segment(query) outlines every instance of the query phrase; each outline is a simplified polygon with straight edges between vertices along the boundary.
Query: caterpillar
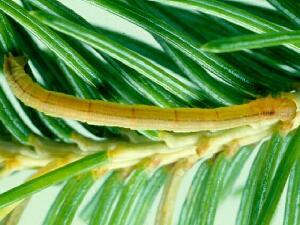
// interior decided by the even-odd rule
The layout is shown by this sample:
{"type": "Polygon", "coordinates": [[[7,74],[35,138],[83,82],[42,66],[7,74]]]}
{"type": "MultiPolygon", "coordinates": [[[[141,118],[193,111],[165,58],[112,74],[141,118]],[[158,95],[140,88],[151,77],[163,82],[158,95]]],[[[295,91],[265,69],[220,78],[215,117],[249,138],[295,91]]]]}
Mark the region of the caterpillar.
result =
{"type": "Polygon", "coordinates": [[[161,130],[177,132],[193,132],[205,130],[214,131],[267,122],[290,121],[295,117],[297,108],[296,104],[293,100],[286,98],[277,98],[267,97],[251,101],[246,104],[223,107],[211,109],[195,108],[162,108],[154,106],[140,105],[127,105],[97,100],[91,100],[79,99],[74,96],[47,90],[35,83],[25,71],[26,60],[21,57],[14,57],[11,55],[4,59],[4,73],[10,86],[17,98],[26,105],[46,114],[51,116],[76,120],[90,124],[95,125],[120,127],[139,130],[161,130]]]}

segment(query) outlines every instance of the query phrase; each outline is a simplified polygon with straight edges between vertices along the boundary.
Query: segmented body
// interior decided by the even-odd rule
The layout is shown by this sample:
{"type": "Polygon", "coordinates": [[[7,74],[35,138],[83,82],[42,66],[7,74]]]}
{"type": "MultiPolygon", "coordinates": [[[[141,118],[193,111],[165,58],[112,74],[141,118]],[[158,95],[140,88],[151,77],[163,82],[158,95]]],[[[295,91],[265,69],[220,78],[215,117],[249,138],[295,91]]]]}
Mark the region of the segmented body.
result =
{"type": "Polygon", "coordinates": [[[71,119],[80,121],[95,125],[114,126],[133,129],[150,130],[163,130],[179,132],[191,132],[205,130],[219,130],[237,127],[245,125],[268,121],[284,121],[291,120],[295,117],[296,111],[296,105],[294,101],[286,98],[273,98],[269,97],[255,100],[243,105],[237,105],[212,109],[192,108],[183,108],[169,109],[152,106],[140,105],[126,105],[96,100],[88,100],[80,99],[70,95],[46,90],[33,81],[24,70],[25,63],[21,62],[20,58],[9,57],[5,59],[4,70],[8,81],[15,95],[25,104],[39,111],[52,116],[71,119]]]}

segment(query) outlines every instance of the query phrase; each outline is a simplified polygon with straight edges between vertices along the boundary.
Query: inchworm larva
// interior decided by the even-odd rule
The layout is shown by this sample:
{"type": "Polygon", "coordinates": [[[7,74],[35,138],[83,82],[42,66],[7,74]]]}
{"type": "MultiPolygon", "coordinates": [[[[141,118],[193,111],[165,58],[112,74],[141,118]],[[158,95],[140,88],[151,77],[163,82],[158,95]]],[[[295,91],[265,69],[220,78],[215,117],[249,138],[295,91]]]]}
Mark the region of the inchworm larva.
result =
{"type": "Polygon", "coordinates": [[[286,98],[271,98],[271,97],[255,100],[247,104],[212,109],[186,108],[166,109],[153,106],[137,105],[125,105],[97,100],[85,100],[77,98],[73,96],[46,90],[33,81],[24,71],[25,61],[23,58],[10,56],[5,59],[4,66],[4,72],[11,87],[15,95],[23,102],[27,105],[47,114],[52,116],[71,119],[80,121],[95,125],[114,126],[133,129],[150,130],[161,130],[181,132],[191,132],[203,130],[219,130],[231,128],[268,121],[285,121],[292,120],[296,114],[296,105],[294,101],[286,98]]]}

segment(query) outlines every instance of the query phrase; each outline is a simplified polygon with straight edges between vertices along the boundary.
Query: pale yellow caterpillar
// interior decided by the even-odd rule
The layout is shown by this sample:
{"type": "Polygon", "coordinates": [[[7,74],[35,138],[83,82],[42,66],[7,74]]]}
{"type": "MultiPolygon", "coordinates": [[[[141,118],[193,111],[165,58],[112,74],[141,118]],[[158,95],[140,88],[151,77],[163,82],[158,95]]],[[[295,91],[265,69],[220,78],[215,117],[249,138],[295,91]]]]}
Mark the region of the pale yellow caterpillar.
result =
{"type": "Polygon", "coordinates": [[[26,61],[19,57],[10,56],[5,59],[4,66],[4,72],[11,87],[15,95],[19,99],[25,104],[39,111],[52,116],[76,120],[95,125],[113,126],[133,129],[148,130],[162,130],[180,132],[191,132],[204,130],[208,130],[212,131],[233,128],[245,125],[254,124],[264,122],[290,121],[296,116],[296,105],[294,101],[287,98],[271,98],[271,97],[254,100],[246,104],[212,109],[190,108],[186,108],[166,109],[153,106],[139,105],[126,105],[96,100],[85,100],[77,98],[73,96],[46,90],[33,81],[24,70],[26,61]]]}

